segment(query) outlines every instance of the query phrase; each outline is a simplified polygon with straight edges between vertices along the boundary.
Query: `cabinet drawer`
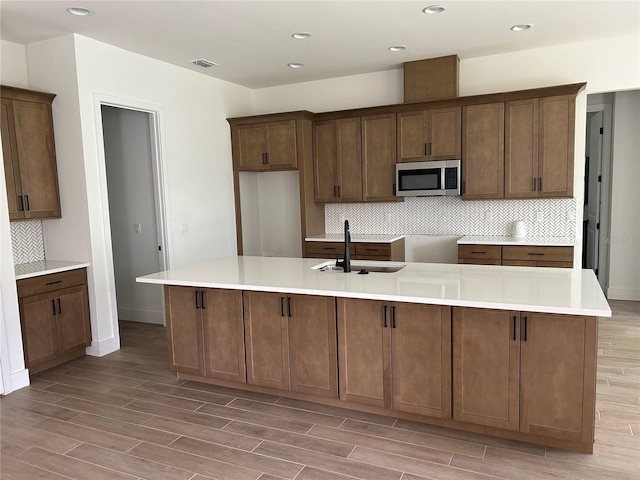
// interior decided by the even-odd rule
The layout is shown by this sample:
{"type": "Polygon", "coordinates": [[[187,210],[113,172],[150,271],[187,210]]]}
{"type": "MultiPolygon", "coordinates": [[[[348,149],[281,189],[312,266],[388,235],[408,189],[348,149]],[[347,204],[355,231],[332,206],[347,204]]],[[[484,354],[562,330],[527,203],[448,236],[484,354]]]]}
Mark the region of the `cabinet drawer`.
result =
{"type": "Polygon", "coordinates": [[[483,259],[463,258],[459,258],[458,260],[458,264],[462,264],[485,265],[501,265],[501,261],[498,259],[483,259]]]}
{"type": "Polygon", "coordinates": [[[51,292],[69,287],[86,284],[87,283],[86,274],[86,268],[81,268],[64,272],[23,279],[17,281],[17,289],[19,298],[51,292]]]}
{"type": "Polygon", "coordinates": [[[503,260],[503,265],[508,266],[521,266],[542,267],[565,268],[573,268],[573,262],[540,261],[530,260],[503,260]]]}
{"type": "Polygon", "coordinates": [[[391,255],[391,244],[387,243],[355,243],[355,254],[361,257],[373,257],[371,256],[380,257],[384,257],[388,260],[391,255]]]}
{"type": "Polygon", "coordinates": [[[512,260],[556,262],[573,262],[573,247],[557,247],[535,246],[504,246],[502,254],[503,260],[512,260]]]}
{"type": "Polygon", "coordinates": [[[466,259],[482,259],[499,260],[501,259],[502,247],[498,245],[458,245],[458,257],[466,259]]]}
{"type": "MultiPolygon", "coordinates": [[[[341,255],[344,250],[344,246],[342,242],[306,242],[306,252],[310,257],[314,257],[317,255],[325,255],[325,257],[317,257],[320,258],[334,258],[338,255],[341,255]]],[[[350,250],[353,251],[353,245],[350,250]]]]}

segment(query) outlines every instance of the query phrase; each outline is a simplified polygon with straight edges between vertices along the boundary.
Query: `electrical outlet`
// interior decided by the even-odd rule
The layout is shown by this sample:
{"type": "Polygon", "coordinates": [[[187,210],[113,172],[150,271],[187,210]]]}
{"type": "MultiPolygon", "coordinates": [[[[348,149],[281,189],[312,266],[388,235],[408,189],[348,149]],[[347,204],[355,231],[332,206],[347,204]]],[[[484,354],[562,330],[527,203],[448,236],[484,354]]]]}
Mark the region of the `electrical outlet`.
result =
{"type": "Polygon", "coordinates": [[[140,234],[142,233],[141,224],[137,223],[139,224],[135,224],[135,232],[136,234],[140,234]]]}
{"type": "Polygon", "coordinates": [[[493,215],[491,211],[485,211],[485,221],[488,222],[492,222],[493,220],[493,215]]]}
{"type": "Polygon", "coordinates": [[[180,233],[184,233],[188,232],[188,224],[186,223],[180,223],[179,228],[180,233]]]}
{"type": "Polygon", "coordinates": [[[571,210],[567,212],[567,220],[570,221],[574,221],[576,220],[575,211],[573,210],[571,210]]]}
{"type": "Polygon", "coordinates": [[[387,211],[384,215],[384,220],[387,222],[391,222],[392,220],[392,214],[388,212],[387,211]]]}
{"type": "Polygon", "coordinates": [[[544,215],[542,211],[537,211],[536,214],[536,222],[543,222],[544,220],[544,215]]]}
{"type": "Polygon", "coordinates": [[[339,221],[342,225],[346,219],[346,217],[344,213],[340,213],[342,214],[339,214],[339,221]]]}

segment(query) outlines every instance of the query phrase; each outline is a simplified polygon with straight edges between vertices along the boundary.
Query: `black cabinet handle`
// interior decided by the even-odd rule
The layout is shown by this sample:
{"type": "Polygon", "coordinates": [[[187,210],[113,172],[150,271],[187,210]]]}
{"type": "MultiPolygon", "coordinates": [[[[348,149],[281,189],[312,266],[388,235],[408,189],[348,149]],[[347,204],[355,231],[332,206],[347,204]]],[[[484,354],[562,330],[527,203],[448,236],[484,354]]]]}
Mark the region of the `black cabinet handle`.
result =
{"type": "Polygon", "coordinates": [[[59,283],[62,283],[62,280],[55,280],[57,281],[47,282],[46,281],[46,285],[51,285],[59,283]]]}
{"type": "Polygon", "coordinates": [[[543,178],[539,177],[538,182],[538,189],[541,193],[542,191],[542,179],[543,178]]]}
{"type": "Polygon", "coordinates": [[[537,190],[536,185],[537,187],[537,183],[536,178],[533,178],[533,191],[535,192],[537,190]]]}
{"type": "Polygon", "coordinates": [[[205,291],[201,291],[200,293],[201,297],[201,307],[202,309],[206,309],[205,302],[205,291]]]}
{"type": "Polygon", "coordinates": [[[475,254],[486,254],[486,251],[473,251],[470,253],[475,254]]]}
{"type": "Polygon", "coordinates": [[[517,318],[514,314],[513,319],[513,337],[513,341],[516,341],[516,322],[517,318]]]}
{"type": "Polygon", "coordinates": [[[429,142],[428,145],[428,151],[427,155],[431,155],[431,142],[429,142]]]}
{"type": "Polygon", "coordinates": [[[281,317],[283,317],[285,316],[284,307],[284,297],[281,297],[281,317]]]}
{"type": "Polygon", "coordinates": [[[527,340],[527,318],[525,315],[524,320],[524,332],[523,339],[525,343],[527,340]]]}
{"type": "Polygon", "coordinates": [[[199,301],[198,303],[199,292],[197,291],[195,291],[195,308],[198,309],[200,308],[199,301]]]}
{"type": "Polygon", "coordinates": [[[61,302],[60,298],[57,299],[58,307],[58,314],[59,314],[63,313],[61,311],[61,302]]]}
{"type": "Polygon", "coordinates": [[[384,328],[387,328],[387,310],[388,308],[385,304],[384,309],[384,324],[383,322],[384,328]]]}
{"type": "Polygon", "coordinates": [[[287,297],[287,303],[288,313],[288,317],[292,317],[291,308],[291,297],[287,297]]]}
{"type": "Polygon", "coordinates": [[[392,324],[392,328],[396,329],[396,319],[395,312],[396,308],[394,305],[391,309],[391,316],[392,324]]]}
{"type": "Polygon", "coordinates": [[[26,210],[29,211],[30,209],[29,197],[30,196],[26,195],[23,197],[25,198],[26,206],[26,210]]]}
{"type": "Polygon", "coordinates": [[[424,155],[426,156],[428,155],[427,144],[425,141],[424,146],[424,155]]]}
{"type": "Polygon", "coordinates": [[[377,248],[368,248],[364,249],[367,251],[376,252],[380,250],[377,248]]]}
{"type": "Polygon", "coordinates": [[[56,315],[55,302],[52,298],[51,302],[52,304],[52,314],[55,316],[56,315]]]}
{"type": "Polygon", "coordinates": [[[528,255],[535,256],[544,256],[544,252],[529,252],[528,255]]]}
{"type": "Polygon", "coordinates": [[[333,197],[336,198],[338,197],[337,192],[337,186],[334,186],[333,189],[333,197]]]}
{"type": "Polygon", "coordinates": [[[338,194],[337,197],[340,197],[341,195],[341,189],[340,185],[337,186],[337,190],[338,194]]]}
{"type": "Polygon", "coordinates": [[[324,250],[335,251],[336,249],[336,247],[323,247],[324,250]]]}
{"type": "Polygon", "coordinates": [[[264,163],[269,164],[269,153],[267,152],[266,151],[265,156],[266,162],[264,163]]]}
{"type": "Polygon", "coordinates": [[[23,196],[21,195],[18,196],[19,204],[19,211],[24,211],[24,205],[23,196]]]}

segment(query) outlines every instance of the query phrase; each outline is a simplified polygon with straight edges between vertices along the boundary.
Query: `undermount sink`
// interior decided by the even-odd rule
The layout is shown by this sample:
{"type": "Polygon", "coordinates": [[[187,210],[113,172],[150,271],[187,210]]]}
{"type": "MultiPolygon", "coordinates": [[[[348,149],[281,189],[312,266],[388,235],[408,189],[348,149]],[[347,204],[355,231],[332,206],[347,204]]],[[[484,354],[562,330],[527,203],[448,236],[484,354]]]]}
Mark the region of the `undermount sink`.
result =
{"type": "MultiPolygon", "coordinates": [[[[351,261],[351,273],[361,274],[370,273],[396,273],[402,269],[407,265],[403,264],[386,265],[362,263],[358,261],[351,261]]],[[[330,261],[311,267],[314,270],[325,272],[332,272],[343,273],[343,268],[336,266],[334,261],[330,261]]]]}

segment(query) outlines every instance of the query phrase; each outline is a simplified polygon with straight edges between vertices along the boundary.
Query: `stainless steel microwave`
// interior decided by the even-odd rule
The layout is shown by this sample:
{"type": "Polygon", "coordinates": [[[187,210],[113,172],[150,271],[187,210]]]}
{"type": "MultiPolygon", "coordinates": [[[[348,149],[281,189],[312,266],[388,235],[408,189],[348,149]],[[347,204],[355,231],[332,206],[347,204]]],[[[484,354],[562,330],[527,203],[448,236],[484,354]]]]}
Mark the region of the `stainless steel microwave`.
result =
{"type": "Polygon", "coordinates": [[[428,196],[461,195],[461,181],[460,160],[444,160],[442,161],[431,161],[404,163],[396,163],[396,196],[428,196]]]}

